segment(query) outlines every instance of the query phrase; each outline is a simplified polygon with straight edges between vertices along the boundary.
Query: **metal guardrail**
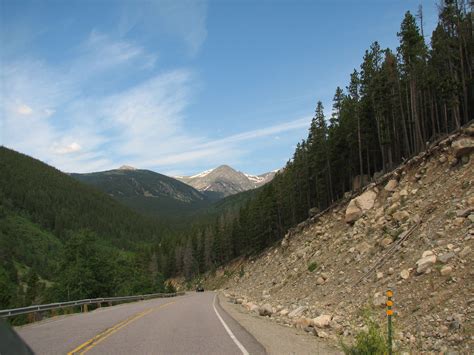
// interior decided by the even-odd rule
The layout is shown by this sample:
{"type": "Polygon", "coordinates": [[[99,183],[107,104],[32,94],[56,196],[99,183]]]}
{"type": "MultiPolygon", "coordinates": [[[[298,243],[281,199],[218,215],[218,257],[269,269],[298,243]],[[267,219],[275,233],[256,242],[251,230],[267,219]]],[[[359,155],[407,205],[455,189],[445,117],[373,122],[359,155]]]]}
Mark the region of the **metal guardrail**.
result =
{"type": "Polygon", "coordinates": [[[107,302],[121,302],[138,300],[142,300],[154,298],[163,298],[179,296],[184,294],[184,292],[177,292],[175,293],[159,293],[142,295],[130,296],[124,296],[104,298],[88,299],[79,300],[75,301],[61,302],[41,305],[34,305],[26,307],[12,309],[0,310],[0,318],[7,318],[13,316],[24,314],[46,311],[57,309],[61,309],[70,307],[86,305],[91,304],[99,304],[107,302]]]}

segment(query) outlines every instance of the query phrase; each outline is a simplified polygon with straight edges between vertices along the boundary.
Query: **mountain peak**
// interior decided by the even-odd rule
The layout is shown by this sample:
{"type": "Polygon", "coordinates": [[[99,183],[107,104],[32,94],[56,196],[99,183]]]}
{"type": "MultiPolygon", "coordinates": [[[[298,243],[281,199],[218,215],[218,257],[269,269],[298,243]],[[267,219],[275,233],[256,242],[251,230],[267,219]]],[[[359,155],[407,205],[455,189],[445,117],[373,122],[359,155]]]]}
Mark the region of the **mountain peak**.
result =
{"type": "Polygon", "coordinates": [[[273,173],[268,173],[257,176],[250,175],[236,170],[229,165],[223,164],[213,169],[207,170],[192,176],[186,177],[174,177],[190,185],[200,191],[211,192],[215,192],[222,196],[228,196],[240,192],[253,189],[263,185],[271,180],[275,174],[273,173]]]}
{"type": "Polygon", "coordinates": [[[127,165],[123,165],[117,170],[137,170],[137,169],[131,166],[127,165]]]}

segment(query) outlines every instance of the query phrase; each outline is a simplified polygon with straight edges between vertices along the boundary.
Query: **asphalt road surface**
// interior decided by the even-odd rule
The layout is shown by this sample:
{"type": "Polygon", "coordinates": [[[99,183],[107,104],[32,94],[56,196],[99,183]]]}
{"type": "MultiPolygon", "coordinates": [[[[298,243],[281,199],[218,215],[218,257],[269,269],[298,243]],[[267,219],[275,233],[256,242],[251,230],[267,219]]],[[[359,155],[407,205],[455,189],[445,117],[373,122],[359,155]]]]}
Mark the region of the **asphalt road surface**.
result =
{"type": "Polygon", "coordinates": [[[263,346],[220,307],[214,292],[192,293],[172,298],[156,299],[101,308],[91,312],[60,317],[18,328],[17,332],[33,350],[36,354],[206,354],[266,354],[263,346]]]}

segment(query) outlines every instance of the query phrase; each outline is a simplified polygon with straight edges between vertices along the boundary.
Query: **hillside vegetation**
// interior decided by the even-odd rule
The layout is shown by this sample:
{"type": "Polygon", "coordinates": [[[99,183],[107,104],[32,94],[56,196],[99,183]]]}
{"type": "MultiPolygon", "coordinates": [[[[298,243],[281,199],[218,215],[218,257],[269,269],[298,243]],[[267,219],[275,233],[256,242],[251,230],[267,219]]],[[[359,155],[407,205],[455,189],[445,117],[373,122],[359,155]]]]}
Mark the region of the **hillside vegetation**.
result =
{"type": "Polygon", "coordinates": [[[152,171],[139,169],[117,169],[113,170],[84,174],[71,174],[72,177],[84,183],[92,186],[106,193],[125,205],[133,209],[142,214],[152,217],[165,223],[171,222],[171,220],[180,220],[191,215],[197,211],[205,208],[211,205],[212,200],[202,193],[180,181],[152,171]]]}
{"type": "Polygon", "coordinates": [[[146,292],[162,289],[163,283],[149,245],[159,240],[163,228],[153,221],[130,210],[103,193],[80,183],[69,176],[39,161],[0,146],[0,308],[29,305],[33,303],[146,292]]]}
{"type": "Polygon", "coordinates": [[[185,234],[168,247],[175,260],[170,263],[172,273],[191,279],[202,271],[211,270],[242,255],[252,255],[282,239],[288,230],[312,215],[324,210],[352,190],[358,190],[372,180],[393,169],[411,157],[425,150],[430,142],[435,142],[468,122],[473,116],[474,88],[472,64],[474,43],[471,16],[463,2],[446,1],[441,6],[437,25],[431,36],[431,44],[426,44],[416,17],[407,11],[398,31],[399,45],[395,50],[385,49],[377,42],[372,43],[365,53],[360,67],[352,72],[346,88],[336,88],[330,117],[325,117],[323,104],[318,102],[307,138],[297,144],[294,155],[272,181],[266,185],[237,213],[223,213],[211,224],[185,234]]]}

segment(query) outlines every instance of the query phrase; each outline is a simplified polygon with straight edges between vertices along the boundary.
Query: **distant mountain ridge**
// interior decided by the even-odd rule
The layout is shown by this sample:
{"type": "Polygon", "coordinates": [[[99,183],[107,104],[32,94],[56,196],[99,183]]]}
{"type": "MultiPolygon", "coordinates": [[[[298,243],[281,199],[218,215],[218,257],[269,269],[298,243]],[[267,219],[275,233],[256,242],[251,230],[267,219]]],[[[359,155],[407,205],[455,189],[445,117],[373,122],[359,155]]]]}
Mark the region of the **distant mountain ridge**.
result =
{"type": "Polygon", "coordinates": [[[119,201],[141,213],[163,217],[172,217],[189,213],[206,206],[212,202],[206,195],[192,187],[182,182],[170,177],[148,170],[137,169],[133,167],[124,165],[120,168],[106,171],[83,174],[72,173],[70,176],[86,184],[91,185],[113,197],[119,201]]]}
{"type": "Polygon", "coordinates": [[[238,171],[227,165],[222,165],[216,168],[208,170],[192,176],[177,176],[176,179],[185,183],[206,194],[214,194],[220,197],[224,197],[245,191],[257,188],[267,183],[272,180],[276,173],[276,171],[269,172],[259,175],[251,175],[238,171]]]}

